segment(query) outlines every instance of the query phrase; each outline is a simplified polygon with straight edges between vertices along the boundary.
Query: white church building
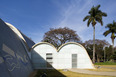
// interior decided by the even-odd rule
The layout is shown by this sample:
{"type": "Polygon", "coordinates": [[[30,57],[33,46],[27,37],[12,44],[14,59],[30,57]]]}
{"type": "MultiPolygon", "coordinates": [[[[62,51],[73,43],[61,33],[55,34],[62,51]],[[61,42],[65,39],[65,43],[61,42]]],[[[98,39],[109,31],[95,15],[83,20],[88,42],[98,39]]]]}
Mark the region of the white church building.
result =
{"type": "Polygon", "coordinates": [[[94,69],[94,65],[93,65],[91,60],[86,50],[81,44],[77,43],[71,42],[64,44],[57,49],[51,44],[46,42],[43,42],[36,44],[32,47],[31,54],[31,58],[34,69],[53,69],[51,68],[58,69],[69,69],[73,68],[84,69],[94,69]]]}

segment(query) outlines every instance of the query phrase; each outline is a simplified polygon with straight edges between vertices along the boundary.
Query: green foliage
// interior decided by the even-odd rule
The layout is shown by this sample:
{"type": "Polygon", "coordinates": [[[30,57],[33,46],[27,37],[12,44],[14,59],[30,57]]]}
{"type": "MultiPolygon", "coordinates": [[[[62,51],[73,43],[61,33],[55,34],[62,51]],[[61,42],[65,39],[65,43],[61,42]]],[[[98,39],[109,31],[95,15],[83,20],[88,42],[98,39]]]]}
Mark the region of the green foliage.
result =
{"type": "Polygon", "coordinates": [[[112,55],[114,60],[116,60],[116,50],[113,55],[112,55]]]}
{"type": "Polygon", "coordinates": [[[107,28],[109,29],[103,33],[104,36],[108,36],[106,35],[111,34],[111,38],[113,46],[112,50],[114,53],[114,39],[116,38],[115,33],[116,35],[116,22],[114,20],[113,23],[110,23],[106,25],[106,29],[107,28]]]}
{"type": "Polygon", "coordinates": [[[113,54],[112,50],[112,46],[110,45],[109,47],[105,47],[104,51],[105,49],[106,61],[110,61],[108,60],[112,59],[112,54],[113,54]]]}
{"type": "Polygon", "coordinates": [[[116,27],[116,22],[114,20],[113,23],[111,23],[107,24],[105,28],[107,28],[109,29],[102,34],[105,36],[106,36],[111,33],[111,38],[114,38],[115,39],[116,27]]]}
{"type": "Polygon", "coordinates": [[[106,17],[108,15],[106,13],[101,11],[100,9],[99,11],[100,5],[96,6],[95,8],[94,5],[88,13],[90,15],[88,15],[82,20],[84,21],[88,20],[87,25],[88,26],[89,26],[91,22],[92,26],[95,26],[97,22],[101,24],[102,26],[103,24],[102,17],[106,17]]]}

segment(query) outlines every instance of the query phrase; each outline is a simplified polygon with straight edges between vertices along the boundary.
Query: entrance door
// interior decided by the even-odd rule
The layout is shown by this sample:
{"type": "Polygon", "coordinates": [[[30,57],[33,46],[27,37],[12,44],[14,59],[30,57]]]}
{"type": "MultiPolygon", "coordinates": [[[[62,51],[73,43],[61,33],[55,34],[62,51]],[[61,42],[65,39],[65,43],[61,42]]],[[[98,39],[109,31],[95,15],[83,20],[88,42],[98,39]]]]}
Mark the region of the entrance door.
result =
{"type": "Polygon", "coordinates": [[[72,54],[72,68],[77,68],[77,54],[72,54]]]}

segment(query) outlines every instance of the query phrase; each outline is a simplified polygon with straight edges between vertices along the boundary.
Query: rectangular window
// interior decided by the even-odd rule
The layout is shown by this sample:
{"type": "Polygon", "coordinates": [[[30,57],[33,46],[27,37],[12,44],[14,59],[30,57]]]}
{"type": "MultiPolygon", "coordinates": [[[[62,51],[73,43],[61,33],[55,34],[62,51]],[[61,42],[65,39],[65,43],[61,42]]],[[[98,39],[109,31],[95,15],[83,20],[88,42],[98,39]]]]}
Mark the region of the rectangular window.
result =
{"type": "Polygon", "coordinates": [[[53,63],[53,58],[52,53],[46,53],[46,58],[47,64],[46,62],[47,66],[47,67],[51,68],[53,63]]]}
{"type": "Polygon", "coordinates": [[[46,55],[52,55],[52,53],[46,53],[46,55]]]}

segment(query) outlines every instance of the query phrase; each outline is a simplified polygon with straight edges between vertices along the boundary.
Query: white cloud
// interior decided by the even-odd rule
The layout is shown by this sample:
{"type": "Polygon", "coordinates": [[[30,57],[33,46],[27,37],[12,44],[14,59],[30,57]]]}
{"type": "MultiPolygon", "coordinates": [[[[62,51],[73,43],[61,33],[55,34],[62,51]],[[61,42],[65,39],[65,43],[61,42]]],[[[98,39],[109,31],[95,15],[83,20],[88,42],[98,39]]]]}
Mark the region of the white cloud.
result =
{"type": "Polygon", "coordinates": [[[86,39],[83,39],[85,36],[82,34],[87,32],[88,34],[87,30],[89,30],[89,28],[87,28],[86,23],[87,22],[83,22],[83,19],[85,15],[85,10],[89,9],[86,7],[90,6],[91,2],[92,1],[85,1],[85,4],[81,5],[80,2],[81,4],[82,0],[77,0],[79,1],[76,0],[75,1],[71,1],[71,5],[70,3],[68,8],[67,6],[65,10],[63,7],[63,12],[65,13],[62,13],[62,18],[59,23],[60,24],[56,24],[58,25],[54,27],[68,27],[76,31],[77,31],[77,33],[82,39],[82,40],[86,41],[85,40],[89,38],[88,36],[86,39]]]}

